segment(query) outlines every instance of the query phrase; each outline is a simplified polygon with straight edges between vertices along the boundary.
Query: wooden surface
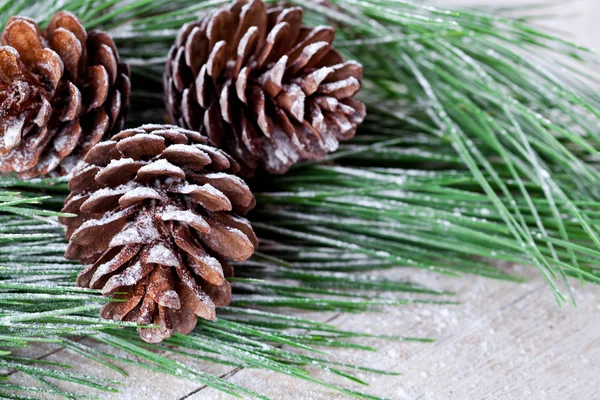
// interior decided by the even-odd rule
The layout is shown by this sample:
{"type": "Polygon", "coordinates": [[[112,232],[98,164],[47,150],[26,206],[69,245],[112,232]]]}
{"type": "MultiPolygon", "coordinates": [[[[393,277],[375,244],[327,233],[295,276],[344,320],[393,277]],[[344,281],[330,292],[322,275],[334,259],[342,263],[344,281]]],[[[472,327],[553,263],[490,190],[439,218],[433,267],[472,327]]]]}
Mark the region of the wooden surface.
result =
{"type": "MultiPolygon", "coordinates": [[[[325,373],[314,373],[319,377],[374,395],[398,399],[600,399],[600,287],[590,285],[582,288],[576,282],[578,307],[559,308],[534,268],[519,271],[530,280],[525,284],[515,284],[473,277],[455,279],[400,269],[384,273],[389,278],[410,278],[431,287],[457,291],[461,306],[431,306],[415,305],[389,308],[377,314],[341,315],[332,313],[304,315],[321,320],[326,320],[342,329],[393,335],[431,337],[437,339],[435,343],[392,342],[372,339],[360,342],[381,349],[376,353],[360,351],[337,350],[329,352],[334,360],[359,364],[399,372],[402,376],[378,376],[366,373],[358,375],[372,384],[365,388],[325,373]]],[[[117,395],[107,395],[95,391],[91,394],[107,399],[150,400],[196,400],[231,399],[226,395],[191,382],[122,365],[129,375],[124,381],[126,387],[117,395]]],[[[330,390],[269,372],[225,367],[198,363],[198,367],[205,371],[214,373],[278,400],[342,399],[346,397],[330,390]]],[[[559,9],[560,19],[546,23],[580,44],[600,50],[600,0],[582,0],[559,9]]],[[[48,345],[45,359],[70,363],[78,366],[78,371],[118,379],[122,378],[103,367],[86,361],[69,352],[48,345]]],[[[504,0],[508,4],[523,4],[524,0],[504,0]]],[[[15,373],[12,377],[27,382],[27,377],[15,373]]],[[[475,1],[461,0],[460,4],[473,4],[475,1]]]]}
{"type": "MultiPolygon", "coordinates": [[[[397,343],[378,340],[369,340],[361,342],[382,349],[376,353],[357,351],[337,351],[333,353],[336,360],[361,364],[401,372],[399,377],[364,375],[372,385],[364,391],[370,394],[397,399],[596,399],[599,395],[598,377],[600,373],[600,287],[589,286],[577,294],[578,308],[558,309],[544,282],[536,279],[521,285],[497,282],[479,278],[458,279],[451,282],[446,278],[418,274],[418,280],[460,292],[459,298],[464,304],[457,306],[415,306],[388,308],[384,314],[375,314],[334,317],[333,322],[341,328],[385,334],[436,337],[436,343],[397,343]]],[[[346,398],[333,392],[268,373],[245,370],[236,373],[229,379],[279,399],[329,399],[346,398]]],[[[230,398],[210,389],[204,389],[182,398],[198,400],[230,398]]],[[[406,274],[398,270],[394,275],[400,278],[406,274]]],[[[525,275],[538,275],[530,269],[525,275]]]]}
{"type": "MultiPolygon", "coordinates": [[[[397,399],[597,399],[600,392],[598,381],[600,374],[600,287],[590,285],[582,288],[575,282],[578,307],[558,308],[545,283],[533,268],[516,270],[530,279],[526,284],[515,284],[474,277],[452,278],[400,269],[384,273],[389,278],[403,279],[407,277],[435,288],[457,291],[461,305],[415,305],[385,308],[385,312],[353,315],[311,313],[304,316],[327,321],[343,329],[381,334],[436,338],[436,343],[395,342],[375,339],[361,339],[361,343],[380,349],[376,352],[339,350],[329,351],[333,359],[402,373],[402,376],[382,376],[365,373],[358,376],[370,382],[369,387],[352,384],[329,373],[317,373],[313,375],[374,395],[397,399]]],[[[118,394],[111,395],[89,391],[103,399],[155,400],[228,400],[232,397],[188,381],[120,364],[130,375],[124,381],[127,387],[118,394]]],[[[343,395],[321,387],[269,372],[225,367],[199,363],[198,367],[278,400],[346,399],[343,395]]],[[[44,359],[65,362],[78,366],[78,371],[119,380],[123,378],[104,367],[86,361],[73,353],[51,347],[44,359]]],[[[27,383],[27,376],[16,374],[12,377],[27,383]]]]}

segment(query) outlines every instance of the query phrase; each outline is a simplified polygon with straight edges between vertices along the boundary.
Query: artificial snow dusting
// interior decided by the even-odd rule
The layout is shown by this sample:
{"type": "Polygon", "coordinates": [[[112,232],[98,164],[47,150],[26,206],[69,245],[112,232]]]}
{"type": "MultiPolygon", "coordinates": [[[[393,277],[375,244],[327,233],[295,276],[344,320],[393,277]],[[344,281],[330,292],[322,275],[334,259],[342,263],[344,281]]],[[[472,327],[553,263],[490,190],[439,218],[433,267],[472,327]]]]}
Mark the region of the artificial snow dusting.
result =
{"type": "Polygon", "coordinates": [[[114,196],[123,194],[134,188],[137,185],[133,182],[119,186],[115,188],[103,188],[94,192],[90,196],[86,202],[92,202],[101,198],[114,196]]]}
{"type": "Polygon", "coordinates": [[[184,171],[179,167],[172,164],[168,161],[164,159],[160,159],[142,167],[139,171],[139,173],[150,172],[168,172],[172,173],[176,175],[184,175],[184,171]]]}
{"type": "Polygon", "coordinates": [[[208,157],[208,154],[201,150],[199,146],[199,145],[174,144],[173,144],[167,147],[168,150],[174,150],[180,152],[182,152],[195,155],[206,156],[208,157]]]}
{"type": "Polygon", "coordinates": [[[177,221],[185,223],[191,226],[204,232],[210,231],[210,227],[206,221],[200,216],[188,210],[184,210],[174,206],[170,205],[160,212],[160,216],[163,221],[177,221]]]}
{"type": "Polygon", "coordinates": [[[179,185],[173,185],[173,186],[169,188],[169,191],[182,194],[190,194],[200,189],[202,187],[200,186],[195,184],[191,184],[185,183],[187,184],[179,185]]]}
{"type": "Polygon", "coordinates": [[[131,158],[123,158],[119,159],[114,159],[110,161],[110,163],[103,169],[111,169],[120,167],[134,162],[136,161],[131,158]]]}
{"type": "Polygon", "coordinates": [[[138,261],[125,269],[121,274],[115,275],[110,278],[102,289],[102,293],[105,295],[109,293],[116,288],[126,286],[131,286],[135,284],[142,278],[143,272],[143,267],[142,263],[138,261]]]}
{"type": "Polygon", "coordinates": [[[219,197],[223,198],[228,201],[230,200],[219,190],[213,186],[209,184],[205,184],[199,187],[200,192],[201,191],[215,197],[219,197]]]}
{"type": "Polygon", "coordinates": [[[179,260],[171,248],[166,246],[164,243],[157,243],[150,248],[146,257],[146,262],[151,263],[163,265],[165,266],[176,267],[180,265],[179,260]]]}
{"type": "Polygon", "coordinates": [[[149,243],[159,238],[160,234],[154,225],[152,218],[148,213],[142,213],[132,222],[128,223],[124,229],[113,237],[108,247],[114,247],[128,244],[145,243],[149,243]]]}
{"type": "Polygon", "coordinates": [[[122,265],[120,257],[113,257],[112,259],[98,266],[91,279],[90,280],[90,287],[93,287],[98,280],[107,274],[115,270],[122,265]]]}
{"type": "Polygon", "coordinates": [[[123,200],[135,199],[140,198],[144,198],[157,199],[162,197],[160,193],[154,189],[147,187],[140,186],[128,191],[120,198],[123,200]]]}
{"type": "Polygon", "coordinates": [[[4,129],[3,133],[4,147],[8,149],[14,148],[21,140],[21,134],[23,126],[25,121],[26,113],[22,113],[18,118],[8,119],[7,117],[2,125],[4,129]]]}
{"type": "Polygon", "coordinates": [[[85,222],[76,230],[79,231],[91,227],[105,225],[120,219],[124,216],[129,213],[130,210],[126,209],[127,210],[121,210],[113,212],[109,212],[103,215],[103,217],[99,219],[92,219],[85,222]]]}

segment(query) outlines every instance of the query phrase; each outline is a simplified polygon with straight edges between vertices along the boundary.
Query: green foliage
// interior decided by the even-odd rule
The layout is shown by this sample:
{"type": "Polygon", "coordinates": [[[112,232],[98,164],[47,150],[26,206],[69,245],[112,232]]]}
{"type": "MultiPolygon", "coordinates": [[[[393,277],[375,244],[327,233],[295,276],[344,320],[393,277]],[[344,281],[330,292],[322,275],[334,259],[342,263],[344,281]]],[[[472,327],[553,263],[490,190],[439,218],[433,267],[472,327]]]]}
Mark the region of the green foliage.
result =
{"type": "MultiPolygon", "coordinates": [[[[296,175],[281,178],[283,194],[266,193],[267,200],[281,205],[267,212],[272,218],[269,230],[286,215],[285,224],[299,226],[315,240],[335,237],[337,246],[359,246],[362,253],[422,268],[440,268],[491,274],[481,260],[463,260],[477,256],[537,266],[547,280],[558,302],[566,301],[557,284],[558,280],[568,290],[567,274],[597,282],[599,236],[594,214],[598,204],[598,158],[600,98],[591,84],[597,79],[565,67],[566,56],[583,61],[592,60],[592,54],[514,20],[477,11],[451,12],[410,1],[371,1],[334,0],[335,9],[310,5],[306,18],[314,24],[336,21],[341,25],[338,47],[363,64],[365,70],[363,99],[367,103],[370,117],[363,127],[364,136],[341,149],[347,152],[335,155],[336,165],[299,168],[296,175]],[[547,61],[549,51],[553,62],[547,61]]],[[[298,238],[298,229],[288,234],[298,238]]]]}
{"type": "MultiPolygon", "coordinates": [[[[312,25],[331,24],[338,27],[336,45],[347,57],[362,62],[365,73],[361,99],[368,105],[369,117],[356,138],[331,157],[337,167],[303,166],[263,188],[254,184],[263,202],[252,218],[272,230],[283,223],[293,227],[288,236],[303,240],[309,245],[333,245],[322,240],[335,233],[338,240],[332,247],[351,249],[358,245],[344,240],[362,232],[361,253],[406,265],[442,270],[459,270],[499,276],[489,262],[472,256],[512,261],[536,266],[546,278],[558,303],[566,301],[564,293],[570,290],[566,277],[571,274],[585,280],[597,280],[596,256],[600,241],[594,215],[598,202],[598,124],[600,97],[592,88],[598,77],[578,71],[584,65],[596,62],[592,53],[536,30],[522,21],[474,10],[456,11],[439,10],[418,1],[336,0],[330,8],[311,2],[298,4],[305,8],[305,22],[312,25]],[[388,256],[379,251],[392,241],[396,250],[388,256]],[[350,210],[348,202],[358,205],[350,210]],[[346,202],[336,196],[344,194],[346,202]]],[[[130,59],[136,79],[143,81],[145,90],[134,92],[132,125],[164,118],[160,82],[166,53],[179,26],[223,1],[195,3],[183,2],[155,3],[124,28],[114,30],[122,55],[130,59]]]]}
{"type": "MultiPolygon", "coordinates": [[[[312,377],[306,372],[305,367],[320,368],[358,383],[367,384],[355,375],[360,371],[378,374],[394,374],[372,368],[332,362],[322,350],[326,347],[344,347],[370,351],[374,349],[354,343],[352,339],[363,337],[376,337],[389,340],[430,341],[422,338],[376,336],[339,330],[329,324],[289,315],[278,308],[284,307],[306,310],[349,312],[376,311],[380,306],[401,305],[415,303],[452,304],[451,293],[437,292],[405,282],[389,282],[364,275],[356,276],[342,269],[325,281],[327,274],[322,271],[291,264],[267,254],[259,253],[249,262],[236,266],[238,276],[232,279],[233,299],[229,307],[222,308],[216,321],[200,321],[195,333],[189,336],[177,335],[159,344],[151,345],[140,340],[135,324],[108,321],[98,318],[98,310],[107,300],[98,291],[74,287],[74,278],[82,266],[65,260],[63,254],[66,248],[63,231],[55,217],[66,215],[36,207],[43,201],[43,208],[50,210],[59,207],[67,192],[64,181],[52,179],[26,182],[10,177],[0,178],[0,187],[12,188],[0,194],[0,223],[0,355],[0,367],[7,371],[25,374],[40,382],[43,388],[19,385],[19,381],[0,384],[0,397],[31,398],[46,393],[69,398],[83,398],[77,393],[63,391],[52,382],[68,382],[107,392],[117,392],[119,382],[72,372],[72,366],[35,359],[35,352],[25,357],[14,356],[14,352],[33,343],[48,343],[62,346],[90,360],[125,375],[124,371],[113,363],[128,364],[192,380],[236,396],[265,397],[183,363],[174,361],[168,355],[185,355],[190,360],[198,360],[242,368],[264,368],[332,388],[353,397],[376,399],[371,396],[346,389],[312,377]],[[80,342],[80,338],[91,338],[107,347],[110,351],[80,342]],[[396,300],[378,298],[377,291],[396,292],[396,300]]],[[[295,254],[302,250],[291,246],[295,254]]]]}

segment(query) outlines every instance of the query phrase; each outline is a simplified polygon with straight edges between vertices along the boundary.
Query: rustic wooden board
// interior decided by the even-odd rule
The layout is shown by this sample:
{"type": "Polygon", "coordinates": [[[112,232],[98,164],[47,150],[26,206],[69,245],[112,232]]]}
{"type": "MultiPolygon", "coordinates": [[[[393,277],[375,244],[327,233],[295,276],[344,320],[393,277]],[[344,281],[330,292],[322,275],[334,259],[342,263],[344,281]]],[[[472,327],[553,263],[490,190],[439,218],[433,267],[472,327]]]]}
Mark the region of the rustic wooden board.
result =
{"type": "MultiPolygon", "coordinates": [[[[596,383],[600,372],[600,287],[589,285],[582,288],[575,282],[578,307],[559,308],[538,273],[532,267],[519,272],[532,279],[523,285],[475,277],[451,278],[400,269],[384,274],[390,278],[403,279],[408,275],[433,287],[456,291],[461,305],[415,305],[386,308],[384,312],[348,315],[310,313],[305,316],[326,320],[343,329],[382,334],[436,338],[436,343],[395,342],[375,339],[361,340],[361,344],[379,348],[378,352],[336,350],[329,352],[334,360],[359,364],[402,373],[402,376],[381,376],[365,373],[358,376],[370,382],[369,387],[352,384],[331,374],[315,371],[314,375],[356,390],[393,399],[447,399],[452,398],[489,399],[592,399],[600,397],[600,386],[596,383]]],[[[119,394],[90,393],[105,399],[207,400],[214,399],[228,400],[232,397],[187,381],[123,365],[130,376],[123,380],[127,387],[119,394]]],[[[234,382],[279,400],[343,399],[347,397],[316,385],[264,371],[229,368],[200,363],[198,367],[205,371],[218,374],[234,382]]],[[[59,349],[43,358],[77,365],[80,372],[122,379],[119,375],[99,365],[91,364],[79,356],[59,349]]],[[[15,378],[27,382],[27,377],[15,373],[15,378]]]]}
{"type": "MultiPolygon", "coordinates": [[[[600,397],[600,386],[596,383],[600,372],[600,288],[591,285],[577,292],[578,308],[558,308],[544,282],[537,278],[520,285],[470,277],[450,282],[444,278],[444,287],[459,291],[462,306],[416,306],[389,308],[382,314],[368,314],[338,317],[332,322],[340,328],[397,335],[434,337],[438,340],[434,344],[388,342],[380,340],[368,340],[360,342],[381,349],[376,353],[357,351],[334,351],[335,360],[373,366],[403,373],[400,377],[360,375],[370,382],[371,386],[363,390],[370,394],[396,399],[521,399],[525,398],[548,399],[591,399],[600,397]]],[[[331,391],[266,372],[243,370],[228,378],[233,381],[264,393],[275,399],[326,399],[347,398],[331,391]]],[[[231,399],[211,389],[202,389],[183,399],[231,399]]],[[[359,385],[345,384],[351,388],[362,389],[359,385]]],[[[440,278],[425,277],[429,282],[440,278]]]]}

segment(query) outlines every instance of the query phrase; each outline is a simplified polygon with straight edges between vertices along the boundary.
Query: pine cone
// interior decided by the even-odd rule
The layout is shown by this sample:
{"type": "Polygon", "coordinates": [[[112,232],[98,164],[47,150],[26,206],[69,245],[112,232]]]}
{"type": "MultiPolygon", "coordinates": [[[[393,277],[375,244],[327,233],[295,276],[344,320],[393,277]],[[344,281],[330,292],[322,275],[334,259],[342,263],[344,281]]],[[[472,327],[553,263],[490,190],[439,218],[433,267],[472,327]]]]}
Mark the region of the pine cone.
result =
{"type": "Polygon", "coordinates": [[[68,246],[65,257],[91,264],[78,275],[78,286],[100,289],[104,295],[125,292],[114,296],[127,301],[107,303],[100,312],[103,318],[157,325],[161,327],[138,329],[143,340],[150,342],[158,342],[172,335],[174,331],[187,334],[195,327],[198,316],[207,319],[215,319],[215,307],[230,303],[231,289],[225,278],[232,275],[232,269],[224,259],[242,261],[251,256],[257,243],[257,239],[248,221],[235,215],[247,211],[255,205],[254,197],[246,184],[233,174],[239,170],[238,164],[224,152],[215,148],[199,133],[168,125],[145,125],[139,128],[122,131],[109,140],[96,144],[85,157],[83,169],[76,173],[69,182],[71,192],[62,211],[76,214],[77,218],[61,218],[67,229],[68,246]]]}
{"type": "Polygon", "coordinates": [[[0,172],[16,171],[21,178],[32,178],[44,174],[62,175],[69,174],[87,151],[113,129],[120,130],[129,101],[130,86],[128,66],[121,63],[113,40],[104,32],[92,31],[88,34],[77,17],[67,12],[61,11],[54,15],[46,30],[42,32],[33,20],[23,17],[14,17],[9,20],[2,34],[0,52],[0,172]]]}
{"type": "Polygon", "coordinates": [[[260,166],[270,173],[285,173],[296,161],[323,159],[327,153],[337,149],[338,141],[352,138],[365,116],[365,105],[351,98],[361,87],[362,66],[354,61],[345,61],[331,45],[334,39],[334,29],[326,26],[311,28],[302,26],[302,9],[298,7],[279,7],[268,9],[261,0],[239,0],[228,7],[215,11],[196,22],[184,25],[169,53],[164,79],[165,101],[173,122],[187,128],[203,132],[216,144],[230,153],[241,164],[243,175],[249,176],[260,166]]]}

